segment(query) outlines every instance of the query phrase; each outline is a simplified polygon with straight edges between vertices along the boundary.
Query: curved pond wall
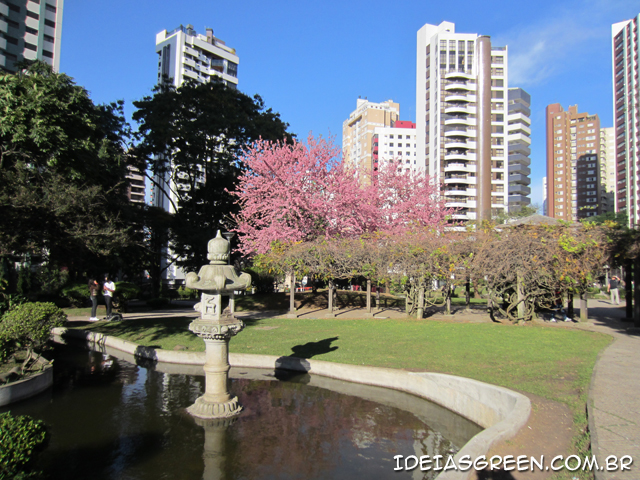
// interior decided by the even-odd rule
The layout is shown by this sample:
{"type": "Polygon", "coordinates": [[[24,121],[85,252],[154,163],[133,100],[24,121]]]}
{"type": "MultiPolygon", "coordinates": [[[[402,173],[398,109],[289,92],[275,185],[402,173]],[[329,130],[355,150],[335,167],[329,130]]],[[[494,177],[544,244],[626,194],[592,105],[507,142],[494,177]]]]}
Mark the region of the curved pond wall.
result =
{"type": "MultiPolygon", "coordinates": [[[[442,406],[476,423],[485,429],[470,440],[453,458],[457,461],[464,456],[469,456],[472,460],[487,453],[491,446],[514,435],[527,422],[532,406],[526,396],[505,388],[465,378],[450,375],[426,372],[417,373],[391,369],[340,364],[316,360],[263,355],[231,354],[229,358],[231,366],[292,370],[346,381],[387,388],[409,393],[426,399],[442,406]]],[[[205,364],[204,352],[189,352],[158,350],[97,333],[73,329],[57,328],[51,332],[55,335],[81,339],[100,345],[108,346],[141,358],[165,363],[201,366],[205,364]]],[[[438,480],[468,479],[474,470],[465,472],[450,470],[439,475],[438,480]]]]}
{"type": "Polygon", "coordinates": [[[34,396],[42,392],[52,386],[53,382],[53,367],[45,360],[40,358],[39,363],[44,363],[42,372],[28,377],[28,378],[4,385],[0,387],[0,406],[8,405],[34,396]]]}

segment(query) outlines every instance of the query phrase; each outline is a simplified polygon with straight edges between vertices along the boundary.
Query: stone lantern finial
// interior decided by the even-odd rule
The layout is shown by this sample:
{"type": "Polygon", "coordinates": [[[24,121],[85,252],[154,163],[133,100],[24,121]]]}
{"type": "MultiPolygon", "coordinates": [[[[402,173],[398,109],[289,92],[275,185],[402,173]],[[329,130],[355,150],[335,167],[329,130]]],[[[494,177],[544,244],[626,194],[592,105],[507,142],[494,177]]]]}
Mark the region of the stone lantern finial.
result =
{"type": "Polygon", "coordinates": [[[230,242],[221,236],[220,230],[218,230],[216,237],[212,239],[208,242],[208,253],[207,258],[210,262],[211,265],[226,265],[228,261],[229,257],[230,246],[230,242]]]}

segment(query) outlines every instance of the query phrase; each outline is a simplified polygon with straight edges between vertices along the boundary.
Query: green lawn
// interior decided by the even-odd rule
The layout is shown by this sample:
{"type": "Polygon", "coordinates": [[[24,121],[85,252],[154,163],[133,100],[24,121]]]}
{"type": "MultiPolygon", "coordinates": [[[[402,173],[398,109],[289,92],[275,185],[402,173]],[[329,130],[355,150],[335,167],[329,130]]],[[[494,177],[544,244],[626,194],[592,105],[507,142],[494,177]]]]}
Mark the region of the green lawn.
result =
{"type": "MultiPolygon", "coordinates": [[[[230,341],[231,352],[279,355],[292,355],[342,363],[450,373],[528,392],[565,403],[575,410],[584,404],[586,392],[597,353],[611,341],[610,337],[577,329],[493,324],[475,324],[431,321],[380,319],[347,320],[329,319],[270,319],[250,321],[244,330],[230,341]]],[[[102,322],[77,326],[126,339],[142,345],[168,349],[181,345],[191,351],[204,351],[204,342],[187,330],[191,319],[175,318],[171,319],[130,320],[123,322],[102,322]]]]}

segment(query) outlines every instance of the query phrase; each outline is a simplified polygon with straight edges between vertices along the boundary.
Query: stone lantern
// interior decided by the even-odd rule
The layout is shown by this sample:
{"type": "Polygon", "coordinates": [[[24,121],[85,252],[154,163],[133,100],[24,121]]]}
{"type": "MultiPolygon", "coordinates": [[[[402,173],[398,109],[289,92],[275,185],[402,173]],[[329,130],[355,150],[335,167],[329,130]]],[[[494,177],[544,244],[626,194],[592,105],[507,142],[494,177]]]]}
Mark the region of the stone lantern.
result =
{"type": "Polygon", "coordinates": [[[208,242],[208,256],[209,264],[202,266],[198,274],[191,272],[186,276],[186,287],[201,290],[201,301],[193,307],[201,316],[189,325],[189,329],[205,341],[206,353],[204,368],[205,374],[205,391],[188,410],[193,416],[206,419],[215,418],[228,418],[236,415],[243,409],[236,397],[229,394],[227,384],[229,367],[228,354],[228,345],[230,338],[242,330],[245,324],[234,316],[234,292],[245,290],[251,285],[251,278],[249,274],[237,272],[233,266],[229,265],[230,244],[218,231],[217,236],[208,242]],[[223,309],[223,296],[229,297],[229,305],[223,309]]]}

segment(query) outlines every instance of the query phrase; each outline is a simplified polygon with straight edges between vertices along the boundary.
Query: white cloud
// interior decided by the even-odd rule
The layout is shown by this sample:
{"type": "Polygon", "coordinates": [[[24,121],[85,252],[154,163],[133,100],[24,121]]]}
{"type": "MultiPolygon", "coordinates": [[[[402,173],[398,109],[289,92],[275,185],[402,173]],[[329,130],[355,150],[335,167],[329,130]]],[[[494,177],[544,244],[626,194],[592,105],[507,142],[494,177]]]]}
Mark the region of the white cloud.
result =
{"type": "Polygon", "coordinates": [[[610,44],[611,24],[637,15],[639,6],[636,0],[593,0],[589,1],[565,2],[547,10],[532,23],[509,30],[491,40],[496,45],[509,45],[509,84],[527,87],[543,83],[549,78],[570,68],[578,62],[588,62],[594,46],[600,47],[610,44]]]}

